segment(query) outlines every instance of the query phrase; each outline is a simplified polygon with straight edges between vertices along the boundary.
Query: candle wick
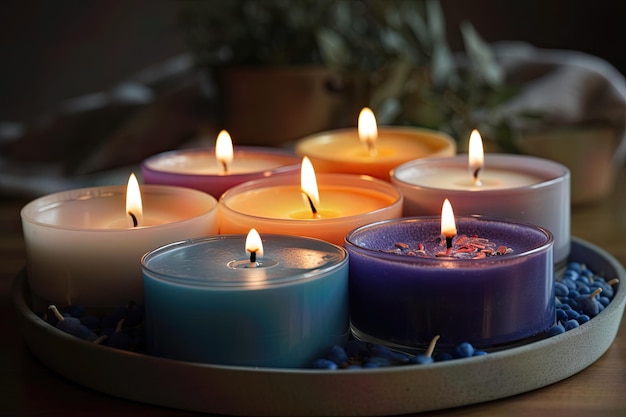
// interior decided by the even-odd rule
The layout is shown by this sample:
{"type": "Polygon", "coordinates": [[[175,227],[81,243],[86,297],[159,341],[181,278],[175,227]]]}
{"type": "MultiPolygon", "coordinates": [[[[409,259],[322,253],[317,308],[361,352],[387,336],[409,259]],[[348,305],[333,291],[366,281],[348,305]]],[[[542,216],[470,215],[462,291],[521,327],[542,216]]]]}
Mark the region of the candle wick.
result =
{"type": "Polygon", "coordinates": [[[314,218],[317,217],[318,212],[312,200],[309,195],[305,192],[303,192],[306,197],[308,201],[314,218]]]}
{"type": "Polygon", "coordinates": [[[256,260],[256,251],[251,251],[250,254],[250,262],[249,266],[250,268],[254,268],[258,266],[256,260]]]}
{"type": "Polygon", "coordinates": [[[446,251],[445,255],[448,256],[451,254],[452,250],[452,241],[454,237],[455,236],[449,236],[451,237],[445,236],[446,242],[446,251]]]}
{"type": "Polygon", "coordinates": [[[225,173],[229,172],[228,171],[228,165],[226,161],[223,160],[221,161],[222,165],[224,174],[225,173]]]}
{"type": "Polygon", "coordinates": [[[377,154],[377,150],[375,146],[375,142],[371,138],[366,141],[366,142],[369,154],[371,155],[369,156],[376,156],[377,154]]]}
{"type": "Polygon", "coordinates": [[[479,168],[478,168],[473,172],[474,184],[476,186],[481,186],[482,184],[482,183],[478,177],[479,173],[481,169],[479,168]]]}
{"type": "Polygon", "coordinates": [[[138,221],[136,216],[130,211],[127,213],[131,216],[133,223],[133,227],[137,227],[138,225],[138,221]]]}

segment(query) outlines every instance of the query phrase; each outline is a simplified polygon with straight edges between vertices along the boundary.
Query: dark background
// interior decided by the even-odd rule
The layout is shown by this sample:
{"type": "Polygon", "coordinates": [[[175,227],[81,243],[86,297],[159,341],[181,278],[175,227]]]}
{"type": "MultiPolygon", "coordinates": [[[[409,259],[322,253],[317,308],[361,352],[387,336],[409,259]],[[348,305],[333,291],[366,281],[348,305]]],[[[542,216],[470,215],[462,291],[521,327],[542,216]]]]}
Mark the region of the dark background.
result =
{"type": "MultiPolygon", "coordinates": [[[[176,25],[177,2],[172,0],[138,0],[126,1],[104,0],[10,0],[3,2],[0,11],[0,121],[32,122],[63,99],[110,88],[145,67],[186,51],[180,30],[176,25]]],[[[464,20],[469,20],[486,41],[525,40],[538,47],[572,49],[590,53],[604,58],[626,74],[626,32],[623,25],[626,20],[626,2],[619,0],[532,0],[518,1],[496,0],[442,0],[446,20],[449,41],[455,50],[462,47],[458,26],[464,20]]]]}

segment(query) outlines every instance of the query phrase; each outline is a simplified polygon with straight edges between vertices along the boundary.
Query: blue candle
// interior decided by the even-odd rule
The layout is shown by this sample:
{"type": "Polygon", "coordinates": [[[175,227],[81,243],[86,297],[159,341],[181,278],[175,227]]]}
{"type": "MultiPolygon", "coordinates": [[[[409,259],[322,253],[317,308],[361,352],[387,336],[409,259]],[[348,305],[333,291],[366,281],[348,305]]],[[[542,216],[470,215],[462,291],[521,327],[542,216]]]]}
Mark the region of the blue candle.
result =
{"type": "Polygon", "coordinates": [[[360,227],[346,236],[346,248],[349,254],[349,283],[351,322],[353,330],[359,337],[385,343],[411,347],[424,347],[435,335],[441,335],[437,346],[453,346],[462,342],[469,342],[478,347],[486,348],[510,343],[539,334],[551,326],[555,321],[553,254],[553,238],[551,232],[536,226],[476,217],[456,218],[457,235],[451,240],[452,246],[448,252],[446,239],[440,230],[441,220],[437,217],[416,217],[384,221],[360,227]]]}
{"type": "Polygon", "coordinates": [[[264,235],[262,244],[264,255],[257,253],[256,259],[251,260],[245,249],[246,235],[221,235],[169,244],[146,254],[142,260],[144,283],[148,350],[151,354],[181,360],[208,363],[250,366],[281,367],[306,367],[332,345],[345,343],[349,330],[348,307],[348,258],[344,248],[318,239],[281,235],[264,235]]]}

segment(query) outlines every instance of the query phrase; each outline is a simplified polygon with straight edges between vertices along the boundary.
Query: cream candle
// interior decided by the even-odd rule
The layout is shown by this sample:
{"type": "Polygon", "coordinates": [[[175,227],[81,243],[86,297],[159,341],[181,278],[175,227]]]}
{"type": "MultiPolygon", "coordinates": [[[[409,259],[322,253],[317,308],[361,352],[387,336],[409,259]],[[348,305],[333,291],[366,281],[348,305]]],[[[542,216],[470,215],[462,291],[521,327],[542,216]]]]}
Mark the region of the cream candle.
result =
{"type": "Polygon", "coordinates": [[[113,307],[124,305],[130,301],[141,302],[143,298],[140,258],[148,251],[167,243],[193,237],[217,233],[217,202],[215,198],[200,191],[180,187],[145,185],[141,187],[142,213],[137,212],[137,206],[125,207],[127,186],[106,186],[78,189],[51,194],[35,199],[24,206],[21,212],[27,258],[26,270],[29,284],[35,294],[52,303],[60,305],[81,304],[91,307],[113,307]],[[132,226],[133,216],[138,222],[137,227],[132,226]]]}
{"type": "Polygon", "coordinates": [[[348,305],[348,259],[344,248],[316,239],[282,235],[261,235],[255,234],[258,241],[249,239],[244,235],[216,236],[173,243],[150,252],[142,259],[145,293],[147,348],[151,354],[187,361],[248,366],[287,367],[304,368],[335,344],[344,344],[349,332],[348,305]]]}
{"type": "Polygon", "coordinates": [[[458,215],[483,215],[539,225],[551,231],[554,236],[554,258],[556,263],[561,265],[566,261],[570,247],[570,173],[566,166],[553,161],[524,155],[486,154],[480,168],[472,168],[467,154],[446,158],[433,158],[410,161],[394,169],[391,181],[404,194],[404,216],[437,215],[439,202],[448,197],[458,215]]]}
{"type": "Polygon", "coordinates": [[[378,128],[374,114],[366,107],[361,113],[359,118],[358,129],[339,129],[320,133],[305,137],[297,142],[295,146],[295,153],[300,156],[309,156],[319,173],[339,173],[364,174],[385,180],[390,180],[390,170],[401,164],[418,158],[452,156],[456,154],[456,142],[445,133],[432,130],[411,127],[389,126],[378,128]]]}
{"type": "MultiPolygon", "coordinates": [[[[319,174],[317,178],[319,197],[319,204],[303,197],[301,179],[297,176],[280,176],[251,181],[232,188],[222,195],[219,206],[220,224],[220,234],[244,233],[254,227],[261,233],[276,233],[314,237],[341,245],[346,233],[358,226],[375,221],[402,216],[402,196],[395,187],[384,181],[370,177],[345,174],[319,174]],[[314,213],[311,206],[315,206],[314,213]]],[[[312,196],[307,191],[306,196],[312,196]]]]}
{"type": "Polygon", "coordinates": [[[299,158],[289,151],[276,148],[254,147],[247,146],[233,147],[231,137],[223,130],[218,137],[215,147],[186,149],[166,152],[147,158],[141,165],[142,174],[145,183],[183,186],[207,192],[217,198],[225,191],[233,186],[251,180],[276,175],[294,173],[299,169],[299,158]]]}

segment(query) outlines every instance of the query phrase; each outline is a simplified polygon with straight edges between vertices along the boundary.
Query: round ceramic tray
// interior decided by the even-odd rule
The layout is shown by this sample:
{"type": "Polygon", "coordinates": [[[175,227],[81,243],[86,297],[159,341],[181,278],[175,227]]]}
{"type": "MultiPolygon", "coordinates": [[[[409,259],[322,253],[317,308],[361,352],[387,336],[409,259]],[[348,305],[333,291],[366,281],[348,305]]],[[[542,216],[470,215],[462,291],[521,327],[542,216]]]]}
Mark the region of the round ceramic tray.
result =
{"type": "MultiPolygon", "coordinates": [[[[82,385],[107,394],[156,405],[202,412],[232,415],[362,415],[405,414],[453,407],[503,398],[542,387],[562,380],[584,369],[598,359],[611,345],[616,335],[625,306],[626,288],[619,283],[613,301],[596,317],[577,328],[557,336],[481,356],[429,364],[372,369],[339,370],[287,369],[222,366],[178,361],[118,350],[91,343],[63,333],[37,317],[29,306],[31,297],[23,272],[15,281],[13,295],[25,341],[34,354],[49,368],[82,385]]],[[[626,273],[623,266],[609,254],[594,245],[574,238],[570,259],[587,264],[596,273],[626,282],[626,273]]]]}

